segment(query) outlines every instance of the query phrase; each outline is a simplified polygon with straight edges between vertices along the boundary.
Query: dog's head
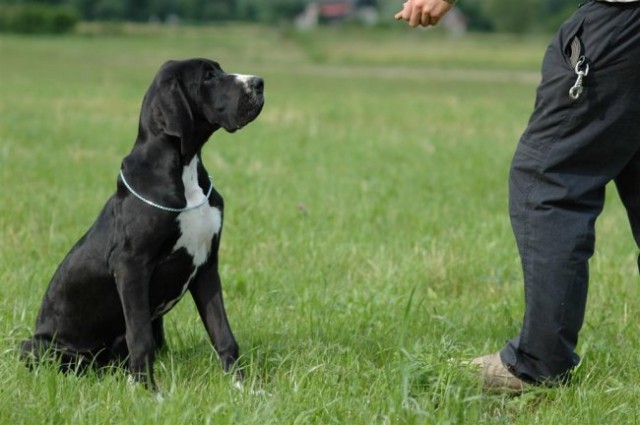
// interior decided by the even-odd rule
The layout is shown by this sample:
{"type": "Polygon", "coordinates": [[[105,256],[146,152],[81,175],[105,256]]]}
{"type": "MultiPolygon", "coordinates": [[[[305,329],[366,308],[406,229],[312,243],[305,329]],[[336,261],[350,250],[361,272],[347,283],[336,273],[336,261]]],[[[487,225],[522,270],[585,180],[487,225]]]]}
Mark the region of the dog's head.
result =
{"type": "Polygon", "coordinates": [[[181,151],[183,156],[192,156],[209,137],[212,132],[220,128],[233,132],[243,127],[256,118],[261,111],[264,103],[264,84],[262,78],[255,76],[225,73],[217,62],[206,59],[192,59],[181,61],[168,61],[159,70],[144,99],[141,114],[141,127],[147,126],[150,131],[161,131],[167,134],[181,139],[181,151]]]}

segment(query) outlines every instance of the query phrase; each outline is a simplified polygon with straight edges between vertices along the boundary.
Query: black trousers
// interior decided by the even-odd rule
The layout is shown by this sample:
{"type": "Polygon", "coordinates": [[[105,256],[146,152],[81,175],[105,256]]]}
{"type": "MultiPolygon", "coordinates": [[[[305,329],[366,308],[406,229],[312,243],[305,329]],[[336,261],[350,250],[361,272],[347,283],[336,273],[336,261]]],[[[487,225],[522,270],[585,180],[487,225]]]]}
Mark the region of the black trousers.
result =
{"type": "Polygon", "coordinates": [[[502,361],[515,375],[529,382],[562,381],[579,361],[575,351],[579,332],[583,323],[588,286],[588,260],[593,254],[595,241],[594,224],[603,207],[607,182],[614,181],[628,214],[635,240],[640,247],[640,3],[608,3],[592,1],[582,7],[562,25],[546,52],[542,67],[542,80],[538,88],[534,112],[516,150],[510,170],[509,199],[511,221],[522,262],[525,288],[525,312],[521,331],[501,352],[502,361]],[[584,90],[577,100],[571,99],[568,92],[578,79],[570,56],[577,37],[580,54],[584,55],[590,69],[583,81],[584,90]]]}

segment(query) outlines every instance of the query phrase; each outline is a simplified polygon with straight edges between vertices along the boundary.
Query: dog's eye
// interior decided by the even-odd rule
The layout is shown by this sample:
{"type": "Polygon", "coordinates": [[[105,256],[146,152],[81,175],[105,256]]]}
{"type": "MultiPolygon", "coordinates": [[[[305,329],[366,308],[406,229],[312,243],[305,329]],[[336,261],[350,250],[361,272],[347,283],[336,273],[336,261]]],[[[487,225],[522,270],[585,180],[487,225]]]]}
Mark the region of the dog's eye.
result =
{"type": "Polygon", "coordinates": [[[215,73],[213,70],[209,70],[205,72],[204,79],[206,81],[210,81],[214,79],[215,77],[215,73]]]}

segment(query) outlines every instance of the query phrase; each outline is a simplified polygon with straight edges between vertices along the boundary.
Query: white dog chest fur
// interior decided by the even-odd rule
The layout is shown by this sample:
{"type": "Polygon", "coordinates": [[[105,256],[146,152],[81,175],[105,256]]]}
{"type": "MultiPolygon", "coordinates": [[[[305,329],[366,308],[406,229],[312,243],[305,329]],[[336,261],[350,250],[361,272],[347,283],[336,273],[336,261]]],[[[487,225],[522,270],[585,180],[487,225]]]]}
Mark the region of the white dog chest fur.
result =
{"type": "MultiPolygon", "coordinates": [[[[200,207],[181,212],[177,217],[180,230],[180,236],[174,247],[174,251],[184,247],[193,260],[194,267],[199,267],[205,263],[210,253],[213,236],[220,232],[221,224],[221,211],[205,202],[200,207]]],[[[206,199],[206,195],[198,184],[197,171],[197,167],[199,160],[196,154],[190,164],[184,167],[182,177],[185,190],[185,196],[187,203],[187,207],[200,204],[206,199]]]]}
{"type": "Polygon", "coordinates": [[[185,196],[187,203],[186,207],[204,203],[199,207],[179,213],[176,219],[180,230],[180,236],[173,249],[174,253],[183,247],[192,258],[194,269],[183,285],[180,295],[175,299],[162,304],[155,309],[153,317],[157,317],[169,311],[185,293],[191,281],[195,276],[199,267],[205,264],[210,254],[213,237],[220,232],[222,218],[220,209],[210,206],[208,202],[204,202],[206,195],[198,184],[197,174],[198,156],[194,156],[190,164],[184,167],[182,177],[185,190],[185,196]]]}

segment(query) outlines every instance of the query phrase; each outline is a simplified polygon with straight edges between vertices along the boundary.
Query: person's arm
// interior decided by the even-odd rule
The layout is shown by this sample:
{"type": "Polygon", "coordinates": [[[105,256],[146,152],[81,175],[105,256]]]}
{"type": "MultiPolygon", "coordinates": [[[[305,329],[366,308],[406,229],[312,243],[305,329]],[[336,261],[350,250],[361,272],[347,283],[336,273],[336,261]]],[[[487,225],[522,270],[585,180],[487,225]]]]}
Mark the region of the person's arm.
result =
{"type": "Polygon", "coordinates": [[[453,6],[456,0],[407,0],[403,5],[403,9],[395,15],[395,20],[406,20],[411,27],[424,26],[424,27],[436,25],[453,6]]]}

